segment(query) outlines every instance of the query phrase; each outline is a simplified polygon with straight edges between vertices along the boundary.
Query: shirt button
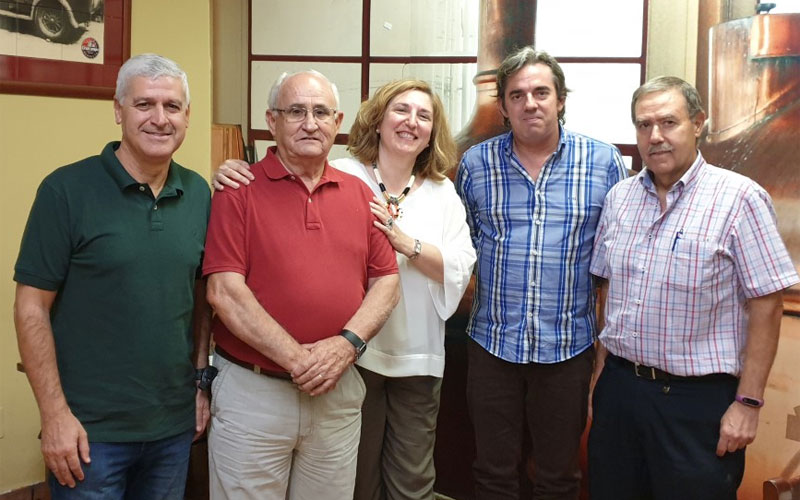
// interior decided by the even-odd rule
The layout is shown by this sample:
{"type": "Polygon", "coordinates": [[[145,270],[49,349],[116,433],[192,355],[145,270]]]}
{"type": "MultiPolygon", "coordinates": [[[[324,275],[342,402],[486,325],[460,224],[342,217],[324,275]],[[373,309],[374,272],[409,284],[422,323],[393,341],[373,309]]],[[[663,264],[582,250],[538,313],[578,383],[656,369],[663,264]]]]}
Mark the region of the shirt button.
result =
{"type": "Polygon", "coordinates": [[[536,219],[535,222],[536,225],[540,225],[541,224],[541,220],[540,219],[536,219]]]}
{"type": "Polygon", "coordinates": [[[645,271],[645,266],[643,265],[641,266],[640,267],[640,271],[644,273],[645,271]]]}
{"type": "Polygon", "coordinates": [[[528,312],[527,315],[528,318],[532,318],[533,315],[532,312],[528,312]]]}
{"type": "Polygon", "coordinates": [[[636,332],[633,332],[632,335],[632,337],[636,338],[640,335],[636,332]]]}
{"type": "Polygon", "coordinates": [[[637,305],[641,305],[642,302],[641,299],[637,299],[633,302],[637,305]]]}
{"type": "Polygon", "coordinates": [[[142,185],[140,185],[139,188],[140,191],[143,192],[145,191],[145,187],[142,185]]]}
{"type": "Polygon", "coordinates": [[[536,250],[532,250],[531,254],[535,256],[538,255],[538,251],[536,250]]]}
{"type": "Polygon", "coordinates": [[[536,282],[531,282],[531,287],[534,288],[536,287],[536,282]]]}
{"type": "Polygon", "coordinates": [[[651,233],[649,234],[648,235],[648,239],[653,239],[653,234],[651,233]]]}
{"type": "Polygon", "coordinates": [[[295,180],[295,176],[291,175],[290,178],[291,180],[295,180]]]}
{"type": "Polygon", "coordinates": [[[308,198],[308,203],[312,203],[312,199],[310,198],[308,198]]]}
{"type": "Polygon", "coordinates": [[[158,205],[155,205],[153,209],[154,210],[158,210],[158,205]]]}

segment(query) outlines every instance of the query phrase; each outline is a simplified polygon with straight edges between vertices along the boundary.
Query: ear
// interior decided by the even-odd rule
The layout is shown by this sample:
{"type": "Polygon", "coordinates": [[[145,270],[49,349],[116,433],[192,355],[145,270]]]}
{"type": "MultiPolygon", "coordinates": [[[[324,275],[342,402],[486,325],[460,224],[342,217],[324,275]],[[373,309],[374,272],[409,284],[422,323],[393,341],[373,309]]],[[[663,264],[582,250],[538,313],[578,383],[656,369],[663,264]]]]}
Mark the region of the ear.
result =
{"type": "Polygon", "coordinates": [[[692,124],[694,128],[694,134],[696,138],[699,138],[702,132],[706,117],[704,112],[700,111],[696,115],[692,120],[692,124]]]}
{"type": "Polygon", "coordinates": [[[115,122],[117,125],[121,124],[122,118],[121,114],[122,108],[122,106],[119,101],[115,98],[114,101],[114,110],[115,122]]]}
{"type": "Polygon", "coordinates": [[[557,109],[559,113],[564,109],[565,101],[565,97],[558,99],[557,109]]]}
{"type": "Polygon", "coordinates": [[[508,118],[508,115],[505,109],[504,104],[504,99],[497,99],[496,102],[496,107],[497,105],[499,111],[502,115],[504,118],[508,118]]]}
{"type": "Polygon", "coordinates": [[[343,112],[341,111],[337,111],[337,115],[335,120],[337,135],[343,120],[343,112]]]}
{"type": "Polygon", "coordinates": [[[273,135],[275,134],[275,130],[276,120],[272,112],[268,109],[265,114],[265,116],[268,128],[273,135]]]}
{"type": "Polygon", "coordinates": [[[191,110],[191,105],[188,105],[185,112],[185,125],[187,129],[189,126],[189,121],[191,110]]]}

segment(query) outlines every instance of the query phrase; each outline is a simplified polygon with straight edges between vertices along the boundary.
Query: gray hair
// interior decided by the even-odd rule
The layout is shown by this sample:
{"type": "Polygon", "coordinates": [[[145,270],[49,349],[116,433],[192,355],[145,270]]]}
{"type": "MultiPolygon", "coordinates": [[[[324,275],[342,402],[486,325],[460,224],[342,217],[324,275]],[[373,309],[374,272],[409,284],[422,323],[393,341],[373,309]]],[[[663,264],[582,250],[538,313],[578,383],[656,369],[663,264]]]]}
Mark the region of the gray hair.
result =
{"type": "Polygon", "coordinates": [[[288,78],[301,74],[310,74],[315,76],[328,83],[335,98],[335,106],[337,110],[340,108],[340,100],[337,86],[321,73],[312,69],[292,73],[284,72],[276,79],[269,92],[268,105],[270,109],[275,109],[277,106],[277,100],[283,85],[288,78]]]}
{"type": "Polygon", "coordinates": [[[187,75],[175,62],[167,58],[151,53],[147,53],[132,57],[125,62],[120,69],[118,75],[116,85],[115,99],[122,104],[127,92],[130,81],[136,77],[143,77],[153,80],[163,77],[171,77],[180,80],[183,88],[186,107],[190,102],[190,96],[187,75]]]}
{"type": "MultiPolygon", "coordinates": [[[[563,102],[570,90],[566,87],[565,78],[563,71],[556,59],[544,51],[536,51],[533,46],[526,46],[508,55],[503,61],[498,68],[496,77],[497,83],[497,99],[503,103],[507,82],[510,77],[520,70],[529,65],[543,64],[549,67],[553,74],[554,85],[558,99],[563,102]]],[[[565,122],[565,104],[558,114],[559,122],[563,125],[565,122]]],[[[503,118],[506,126],[511,126],[507,118],[503,118]]]]}
{"type": "Polygon", "coordinates": [[[698,92],[695,87],[680,78],[672,76],[661,76],[652,79],[642,85],[634,91],[631,103],[631,118],[634,125],[636,121],[635,109],[638,101],[644,95],[656,92],[661,92],[676,89],[680,90],[686,101],[689,118],[694,119],[698,113],[704,113],[702,100],[698,92]]]}

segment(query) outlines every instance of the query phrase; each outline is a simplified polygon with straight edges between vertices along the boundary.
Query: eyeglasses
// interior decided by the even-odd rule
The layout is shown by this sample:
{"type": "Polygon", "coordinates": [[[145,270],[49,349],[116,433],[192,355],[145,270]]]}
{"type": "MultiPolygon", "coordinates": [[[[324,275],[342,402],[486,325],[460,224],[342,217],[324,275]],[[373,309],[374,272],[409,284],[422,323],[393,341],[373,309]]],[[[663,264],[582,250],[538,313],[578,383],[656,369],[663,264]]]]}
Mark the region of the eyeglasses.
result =
{"type": "MultiPolygon", "coordinates": [[[[291,123],[305,121],[309,111],[306,107],[300,106],[292,106],[285,109],[272,108],[272,111],[280,112],[283,113],[286,120],[291,123]]],[[[337,112],[337,110],[321,106],[316,106],[310,111],[315,121],[320,122],[332,122],[337,112]]]]}

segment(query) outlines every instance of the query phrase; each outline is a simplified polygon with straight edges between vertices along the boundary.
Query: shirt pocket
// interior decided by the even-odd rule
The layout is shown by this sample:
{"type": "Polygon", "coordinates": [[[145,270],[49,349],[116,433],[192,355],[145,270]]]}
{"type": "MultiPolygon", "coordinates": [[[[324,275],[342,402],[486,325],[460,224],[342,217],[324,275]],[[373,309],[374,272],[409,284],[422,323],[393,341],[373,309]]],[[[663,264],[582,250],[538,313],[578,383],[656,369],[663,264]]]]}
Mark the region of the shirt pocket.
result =
{"type": "Polygon", "coordinates": [[[716,266],[717,250],[715,245],[699,240],[686,239],[677,239],[671,252],[665,278],[667,287],[682,291],[701,290],[713,286],[716,266]]]}

